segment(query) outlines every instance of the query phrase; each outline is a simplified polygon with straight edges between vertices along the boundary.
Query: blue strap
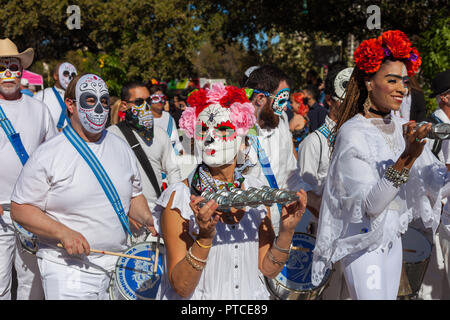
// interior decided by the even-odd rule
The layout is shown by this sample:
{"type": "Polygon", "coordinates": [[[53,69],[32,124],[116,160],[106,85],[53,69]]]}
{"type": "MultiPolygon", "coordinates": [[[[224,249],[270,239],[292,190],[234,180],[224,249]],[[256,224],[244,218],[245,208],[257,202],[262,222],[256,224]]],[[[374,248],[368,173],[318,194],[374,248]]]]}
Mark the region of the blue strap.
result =
{"type": "MultiPolygon", "coordinates": [[[[171,139],[171,135],[173,130],[173,123],[174,121],[170,114],[169,113],[169,118],[167,130],[167,133],[169,137],[169,139],[171,139]]],[[[176,155],[179,155],[179,151],[175,148],[176,142],[172,142],[172,146],[174,151],[176,155]]]]}
{"type": "MultiPolygon", "coordinates": [[[[60,95],[56,89],[54,88],[56,87],[52,87],[52,89],[60,105],[62,110],[57,124],[57,128],[59,129],[63,128],[64,124],[64,122],[66,119],[66,106],[60,95]]],[[[69,121],[68,118],[67,120],[69,121]]]]}
{"type": "Polygon", "coordinates": [[[107,197],[111,203],[125,231],[131,235],[131,232],[129,228],[128,216],[126,215],[118,194],[108,175],[95,155],[92,151],[76,132],[69,123],[62,131],[66,137],[88,164],[102,187],[107,197]]]}
{"type": "MultiPolygon", "coordinates": [[[[270,162],[264,150],[261,146],[258,137],[254,135],[249,135],[249,139],[252,145],[258,156],[258,159],[262,169],[262,171],[266,178],[271,188],[274,188],[279,189],[277,182],[270,165],[270,162]]],[[[280,213],[281,215],[281,205],[277,204],[280,213]]]]}
{"type": "Polygon", "coordinates": [[[17,133],[9,120],[3,110],[1,106],[0,107],[0,124],[12,145],[22,164],[23,165],[25,164],[29,157],[29,156],[23,145],[22,141],[21,141],[19,133],[17,133]]]}
{"type": "Polygon", "coordinates": [[[433,114],[430,116],[438,122],[436,123],[443,123],[443,121],[434,114],[433,114]]]}
{"type": "Polygon", "coordinates": [[[334,139],[334,137],[332,136],[330,131],[327,125],[324,123],[322,126],[317,129],[321,134],[325,136],[325,138],[329,140],[330,143],[332,143],[334,139]]]}

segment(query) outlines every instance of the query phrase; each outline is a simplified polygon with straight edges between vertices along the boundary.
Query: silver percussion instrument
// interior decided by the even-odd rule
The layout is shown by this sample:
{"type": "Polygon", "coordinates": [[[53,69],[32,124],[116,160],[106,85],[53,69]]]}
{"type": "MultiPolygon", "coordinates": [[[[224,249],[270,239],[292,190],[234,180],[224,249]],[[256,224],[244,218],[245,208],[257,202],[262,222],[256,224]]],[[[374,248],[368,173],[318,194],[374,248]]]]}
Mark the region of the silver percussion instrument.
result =
{"type": "Polygon", "coordinates": [[[19,241],[21,245],[22,250],[31,254],[36,254],[38,250],[39,244],[37,236],[30,232],[25,229],[20,225],[17,222],[13,221],[13,224],[14,230],[19,241]]]}
{"type": "Polygon", "coordinates": [[[411,299],[415,297],[420,289],[430,258],[432,250],[432,244],[425,236],[425,235],[416,229],[410,227],[402,236],[403,258],[402,272],[398,295],[398,299],[402,300],[411,299]]]}
{"type": "Polygon", "coordinates": [[[316,287],[312,285],[311,272],[313,257],[313,250],[315,246],[315,237],[305,233],[295,232],[292,241],[293,248],[291,250],[288,260],[280,273],[274,279],[265,278],[266,285],[273,299],[278,300],[313,300],[320,299],[322,294],[329,282],[332,270],[328,270],[321,284],[316,287]]]}
{"type": "Polygon", "coordinates": [[[136,244],[127,249],[124,254],[150,258],[152,261],[145,261],[131,258],[121,257],[117,261],[115,269],[110,281],[109,290],[110,300],[155,300],[164,270],[164,260],[165,250],[163,241],[151,240],[148,241],[136,244]],[[157,267],[154,266],[157,258],[157,267]]]}

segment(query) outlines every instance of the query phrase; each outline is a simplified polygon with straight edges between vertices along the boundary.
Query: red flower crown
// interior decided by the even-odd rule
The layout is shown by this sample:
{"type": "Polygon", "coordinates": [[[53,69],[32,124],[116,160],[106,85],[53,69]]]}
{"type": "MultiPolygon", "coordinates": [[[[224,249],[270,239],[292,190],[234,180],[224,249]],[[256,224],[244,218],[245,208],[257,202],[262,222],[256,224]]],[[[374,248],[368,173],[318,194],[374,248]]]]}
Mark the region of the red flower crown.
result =
{"type": "Polygon", "coordinates": [[[389,57],[403,61],[407,67],[408,76],[412,76],[416,73],[420,66],[422,61],[418,51],[411,43],[406,35],[402,31],[396,30],[394,31],[390,30],[383,33],[381,36],[363,41],[354,52],[354,57],[356,66],[367,74],[374,73],[378,71],[382,63],[389,57]]]}

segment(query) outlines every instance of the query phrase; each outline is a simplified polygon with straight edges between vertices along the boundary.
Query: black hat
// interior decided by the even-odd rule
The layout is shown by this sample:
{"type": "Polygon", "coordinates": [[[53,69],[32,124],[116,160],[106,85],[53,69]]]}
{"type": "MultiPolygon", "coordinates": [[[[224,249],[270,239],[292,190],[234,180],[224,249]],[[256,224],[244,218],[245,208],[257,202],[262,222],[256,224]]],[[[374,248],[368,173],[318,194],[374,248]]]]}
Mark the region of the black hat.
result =
{"type": "Polygon", "coordinates": [[[433,92],[429,95],[430,99],[440,94],[445,92],[450,89],[450,69],[447,70],[439,73],[438,73],[433,80],[431,86],[431,88],[433,92]]]}

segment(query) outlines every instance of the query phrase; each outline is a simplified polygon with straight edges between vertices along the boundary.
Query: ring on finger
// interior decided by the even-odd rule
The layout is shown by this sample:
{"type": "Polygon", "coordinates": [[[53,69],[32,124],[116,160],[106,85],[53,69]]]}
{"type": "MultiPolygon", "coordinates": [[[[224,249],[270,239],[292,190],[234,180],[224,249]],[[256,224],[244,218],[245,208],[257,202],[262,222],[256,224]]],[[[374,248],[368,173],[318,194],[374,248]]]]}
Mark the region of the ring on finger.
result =
{"type": "Polygon", "coordinates": [[[422,142],[423,139],[420,139],[416,137],[415,140],[417,142],[422,142]]]}

